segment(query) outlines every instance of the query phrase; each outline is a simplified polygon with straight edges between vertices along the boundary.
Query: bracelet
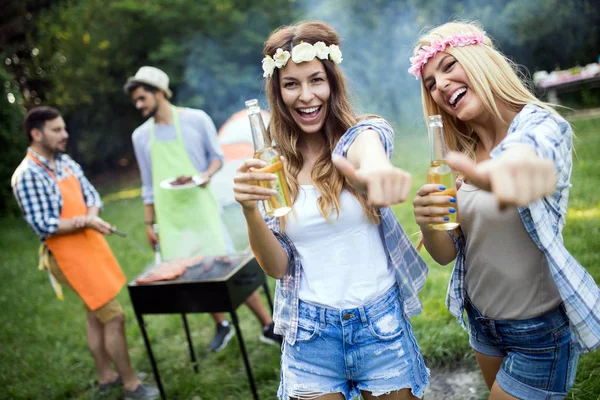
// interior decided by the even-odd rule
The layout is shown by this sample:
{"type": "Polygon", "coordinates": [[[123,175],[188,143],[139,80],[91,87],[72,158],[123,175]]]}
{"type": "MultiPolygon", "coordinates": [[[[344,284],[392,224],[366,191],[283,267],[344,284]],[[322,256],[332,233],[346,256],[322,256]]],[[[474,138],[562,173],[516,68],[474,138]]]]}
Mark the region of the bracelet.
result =
{"type": "Polygon", "coordinates": [[[147,225],[152,226],[154,223],[154,221],[145,221],[145,225],[147,225]]]}

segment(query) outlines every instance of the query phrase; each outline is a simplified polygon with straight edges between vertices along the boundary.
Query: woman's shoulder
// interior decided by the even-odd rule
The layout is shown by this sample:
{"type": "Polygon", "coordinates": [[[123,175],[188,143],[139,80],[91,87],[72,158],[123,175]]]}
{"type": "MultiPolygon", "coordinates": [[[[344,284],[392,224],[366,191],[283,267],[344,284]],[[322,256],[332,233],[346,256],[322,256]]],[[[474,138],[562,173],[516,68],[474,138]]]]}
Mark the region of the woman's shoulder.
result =
{"type": "Polygon", "coordinates": [[[363,114],[356,117],[357,123],[359,123],[359,122],[371,119],[382,119],[384,118],[376,114],[363,114]]]}
{"type": "Polygon", "coordinates": [[[341,155],[345,157],[349,148],[358,136],[363,132],[370,130],[376,132],[379,136],[389,158],[393,152],[394,140],[395,135],[392,126],[384,119],[377,116],[370,116],[366,118],[361,117],[357,118],[358,122],[353,126],[348,129],[340,139],[333,152],[334,155],[341,155]]]}
{"type": "Polygon", "coordinates": [[[529,103],[523,107],[521,111],[517,114],[512,124],[511,130],[524,129],[529,129],[535,127],[544,127],[548,129],[555,129],[564,133],[571,130],[570,124],[561,116],[556,112],[532,103],[529,103]]]}
{"type": "Polygon", "coordinates": [[[522,119],[536,119],[543,120],[548,119],[558,123],[568,123],[565,119],[555,111],[541,106],[537,104],[529,103],[523,107],[521,111],[517,114],[517,118],[522,119]]]}
{"type": "Polygon", "coordinates": [[[355,126],[362,125],[370,124],[383,123],[389,124],[384,118],[378,115],[374,114],[364,114],[357,117],[356,118],[356,122],[355,126]]]}
{"type": "Polygon", "coordinates": [[[389,122],[385,119],[377,115],[372,114],[368,114],[357,117],[357,122],[350,129],[362,131],[366,129],[372,129],[376,131],[380,131],[391,132],[393,133],[393,129],[389,122]]]}

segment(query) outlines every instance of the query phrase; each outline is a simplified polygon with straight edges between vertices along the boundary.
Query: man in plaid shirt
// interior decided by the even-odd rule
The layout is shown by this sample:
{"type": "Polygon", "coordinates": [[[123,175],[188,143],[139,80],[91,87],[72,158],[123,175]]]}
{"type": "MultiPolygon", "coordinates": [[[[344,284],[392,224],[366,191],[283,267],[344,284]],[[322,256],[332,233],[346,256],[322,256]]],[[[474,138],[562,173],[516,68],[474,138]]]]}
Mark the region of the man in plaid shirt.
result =
{"type": "Polygon", "coordinates": [[[52,285],[58,297],[62,299],[61,283],[73,289],[84,302],[87,312],[87,337],[90,350],[94,358],[101,390],[123,385],[126,399],[155,399],[159,393],[155,387],[142,383],[131,367],[127,348],[123,310],[115,298],[125,282],[125,278],[103,235],[112,233],[114,228],[98,216],[102,203],[99,194],[84,175],[80,166],[65,153],[68,139],[65,123],[58,110],[48,107],[36,107],[27,114],[24,124],[30,145],[26,156],[13,175],[11,185],[25,219],[42,241],[40,249],[40,268],[48,271],[52,285]],[[115,365],[117,373],[111,367],[111,361],[115,365]]]}

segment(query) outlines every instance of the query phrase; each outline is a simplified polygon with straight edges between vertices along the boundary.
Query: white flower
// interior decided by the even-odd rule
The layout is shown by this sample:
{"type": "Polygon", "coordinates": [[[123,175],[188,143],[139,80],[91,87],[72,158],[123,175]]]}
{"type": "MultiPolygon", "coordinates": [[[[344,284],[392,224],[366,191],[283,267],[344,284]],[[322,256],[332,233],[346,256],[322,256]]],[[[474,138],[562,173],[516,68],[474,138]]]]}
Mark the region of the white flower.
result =
{"type": "Polygon", "coordinates": [[[316,54],[318,58],[323,59],[328,59],[329,53],[329,49],[325,43],[321,41],[319,41],[313,45],[316,51],[316,54]]]}
{"type": "Polygon", "coordinates": [[[292,50],[292,60],[297,64],[303,62],[307,62],[311,61],[315,58],[316,54],[316,49],[312,44],[303,42],[295,46],[292,50]]]}
{"type": "Polygon", "coordinates": [[[339,64],[343,61],[341,50],[340,51],[339,46],[333,44],[329,46],[329,54],[331,59],[334,63],[339,64]]]}
{"type": "Polygon", "coordinates": [[[278,48],[273,58],[275,62],[275,66],[278,68],[281,68],[285,66],[290,57],[290,52],[286,50],[287,51],[285,51],[280,48],[278,48]]]}
{"type": "Polygon", "coordinates": [[[262,61],[262,68],[264,72],[262,77],[271,77],[276,66],[275,62],[271,57],[267,55],[262,61]]]}

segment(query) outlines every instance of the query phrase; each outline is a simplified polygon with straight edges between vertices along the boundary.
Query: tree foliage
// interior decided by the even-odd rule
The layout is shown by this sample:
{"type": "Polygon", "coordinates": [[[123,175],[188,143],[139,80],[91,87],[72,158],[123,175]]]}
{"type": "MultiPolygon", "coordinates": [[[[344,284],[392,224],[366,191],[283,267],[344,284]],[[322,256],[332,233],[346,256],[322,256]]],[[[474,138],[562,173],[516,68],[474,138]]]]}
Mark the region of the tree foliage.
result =
{"type": "Polygon", "coordinates": [[[2,149],[2,162],[0,162],[0,215],[9,212],[13,212],[18,209],[17,204],[13,197],[10,185],[10,179],[14,170],[24,157],[27,141],[22,128],[23,110],[19,104],[20,96],[19,88],[5,68],[0,67],[0,82],[3,88],[0,92],[0,149],[2,149]]]}
{"type": "Polygon", "coordinates": [[[64,114],[70,134],[70,150],[76,159],[96,173],[132,160],[130,134],[141,119],[122,90],[127,78],[143,65],[155,65],[170,75],[176,104],[203,108],[220,124],[227,116],[243,107],[243,97],[236,90],[255,96],[260,92],[260,48],[264,39],[272,29],[295,17],[287,1],[163,0],[143,3],[135,0],[92,0],[74,1],[66,0],[53,5],[39,13],[27,40],[27,46],[35,51],[36,55],[22,61],[21,82],[27,94],[25,101],[27,108],[39,103],[56,106],[64,114]],[[44,88],[33,93],[28,87],[44,88]]]}
{"type": "MultiPolygon", "coordinates": [[[[23,105],[28,108],[39,103],[56,106],[64,113],[71,136],[71,152],[91,173],[110,170],[133,161],[130,133],[142,121],[122,89],[125,80],[143,65],[155,65],[170,74],[176,104],[200,108],[208,112],[219,126],[249,98],[264,96],[260,64],[262,44],[270,32],[278,26],[302,19],[319,19],[331,23],[343,37],[344,60],[342,67],[347,73],[360,111],[380,114],[394,122],[412,126],[421,116],[418,84],[406,72],[414,41],[422,30],[453,19],[478,19],[505,53],[531,70],[563,68],[595,61],[600,51],[600,5],[595,0],[533,0],[525,2],[516,0],[332,0],[323,1],[311,0],[61,0],[28,0],[26,4],[27,18],[20,20],[25,32],[24,40],[0,45],[9,57],[20,57],[19,63],[8,65],[21,89],[23,105]]],[[[20,0],[10,0],[17,7],[23,7],[20,0]]]]}

